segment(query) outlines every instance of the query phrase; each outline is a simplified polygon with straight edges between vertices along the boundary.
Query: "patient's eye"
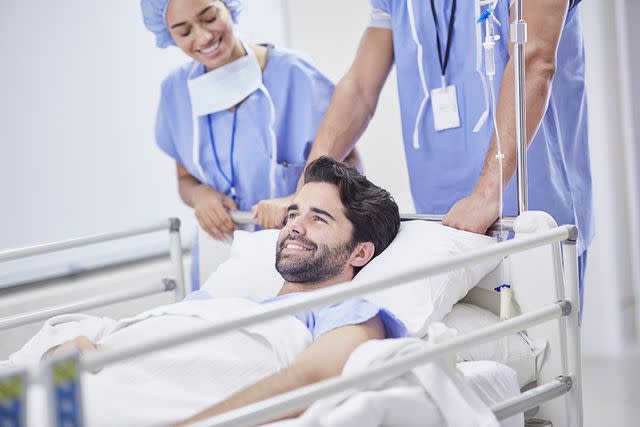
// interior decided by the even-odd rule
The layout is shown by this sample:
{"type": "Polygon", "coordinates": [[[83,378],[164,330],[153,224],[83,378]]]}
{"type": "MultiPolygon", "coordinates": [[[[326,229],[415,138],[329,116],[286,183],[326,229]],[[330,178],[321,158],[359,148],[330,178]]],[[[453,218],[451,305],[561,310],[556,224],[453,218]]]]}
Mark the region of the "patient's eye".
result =
{"type": "Polygon", "coordinates": [[[325,219],[320,216],[316,215],[315,217],[314,215],[314,221],[320,221],[318,222],[328,223],[325,219]]]}
{"type": "Polygon", "coordinates": [[[286,218],[287,221],[290,220],[294,219],[298,214],[297,212],[292,211],[290,212],[289,212],[286,218]]]}

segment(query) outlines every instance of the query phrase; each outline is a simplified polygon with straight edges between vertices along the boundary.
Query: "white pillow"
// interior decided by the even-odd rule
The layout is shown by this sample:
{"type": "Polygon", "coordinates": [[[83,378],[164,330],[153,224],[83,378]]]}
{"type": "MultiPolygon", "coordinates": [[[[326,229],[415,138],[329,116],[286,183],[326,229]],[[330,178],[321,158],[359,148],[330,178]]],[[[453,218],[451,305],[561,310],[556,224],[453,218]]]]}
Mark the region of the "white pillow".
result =
{"type": "Polygon", "coordinates": [[[276,296],[284,282],[282,278],[275,268],[275,256],[277,237],[280,230],[264,230],[253,232],[238,230],[234,232],[233,243],[231,247],[229,258],[217,268],[213,274],[208,278],[201,288],[214,296],[221,297],[245,297],[262,300],[276,296]]]}
{"type": "MultiPolygon", "coordinates": [[[[426,334],[428,325],[433,322],[442,320],[445,315],[451,311],[453,305],[458,301],[488,273],[498,265],[500,257],[492,260],[470,264],[454,271],[415,280],[406,284],[369,294],[366,298],[394,313],[406,326],[410,335],[422,337],[426,334]]],[[[425,221],[409,221],[402,223],[399,234],[386,250],[367,265],[359,272],[354,280],[366,281],[388,277],[398,273],[436,262],[446,260],[464,252],[488,246],[494,242],[492,238],[482,235],[462,231],[433,222],[425,221]]]]}
{"type": "MultiPolygon", "coordinates": [[[[389,310],[402,321],[412,336],[425,336],[429,323],[441,320],[462,297],[498,264],[498,260],[469,265],[456,271],[414,281],[407,284],[365,295],[370,301],[389,310]]],[[[446,259],[469,250],[486,246],[494,242],[491,238],[443,226],[438,223],[423,221],[410,221],[401,223],[400,232],[388,248],[360,271],[354,280],[371,280],[385,277],[439,260],[446,259]]],[[[223,297],[248,297],[260,300],[276,296],[284,281],[275,269],[275,252],[278,230],[263,230],[257,232],[235,231],[229,259],[219,266],[201,288],[213,295],[223,297]]]]}
{"type": "MultiPolygon", "coordinates": [[[[513,369],[517,372],[519,383],[521,387],[537,379],[538,369],[547,343],[537,343],[532,340],[524,333],[516,333],[496,340],[488,342],[457,352],[458,362],[487,360],[499,362],[513,369]]],[[[459,336],[481,328],[497,324],[501,322],[499,318],[489,311],[471,304],[458,303],[453,306],[452,311],[445,316],[442,322],[449,327],[457,330],[459,336]]]]}

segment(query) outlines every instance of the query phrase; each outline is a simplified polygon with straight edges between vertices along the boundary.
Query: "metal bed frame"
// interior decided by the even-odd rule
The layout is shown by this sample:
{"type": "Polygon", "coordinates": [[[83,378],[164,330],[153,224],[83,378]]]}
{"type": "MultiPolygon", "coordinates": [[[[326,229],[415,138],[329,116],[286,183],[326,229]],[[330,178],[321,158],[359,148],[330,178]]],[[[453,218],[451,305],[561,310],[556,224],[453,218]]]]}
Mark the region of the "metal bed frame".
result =
{"type": "MultiPolygon", "coordinates": [[[[397,359],[358,375],[333,378],[226,413],[207,421],[193,424],[197,426],[235,426],[254,425],[305,407],[317,399],[339,391],[409,371],[414,367],[454,353],[459,349],[557,320],[557,329],[546,329],[559,339],[560,352],[552,354],[551,367],[560,369],[556,377],[540,385],[492,407],[497,418],[501,420],[530,409],[561,396],[566,396],[562,425],[582,427],[582,403],[577,248],[577,227],[564,225],[461,255],[457,257],[398,274],[393,279],[338,285],[320,290],[293,300],[285,300],[274,303],[265,311],[252,317],[233,319],[218,325],[207,327],[170,337],[159,337],[146,344],[133,343],[125,348],[103,350],[83,355],[73,352],[58,355],[47,360],[38,371],[20,368],[0,374],[0,385],[12,384],[17,387],[2,390],[4,394],[26,403],[26,389],[29,384],[44,383],[48,391],[50,419],[56,420],[56,425],[82,426],[82,393],[80,379],[82,373],[147,353],[219,334],[256,323],[338,301],[364,293],[400,285],[410,280],[452,270],[471,262],[547,248],[555,285],[556,301],[486,328],[457,337],[418,353],[397,359]],[[563,243],[561,257],[559,241],[563,243]]],[[[527,211],[526,158],[526,118],[524,52],[527,28],[522,16],[522,0],[515,0],[516,16],[511,28],[511,40],[514,45],[516,116],[518,207],[519,214],[527,211]]],[[[175,278],[149,288],[149,293],[175,289],[177,300],[185,295],[178,221],[170,220],[171,256],[174,263],[175,278]]],[[[117,234],[97,236],[22,250],[0,252],[1,261],[69,247],[117,238],[117,234]]],[[[0,319],[0,330],[45,318],[43,312],[0,319]]],[[[46,314],[90,308],[102,304],[95,299],[56,308],[46,314]]],[[[121,301],[134,295],[114,294],[102,301],[121,301]]],[[[249,223],[252,219],[245,213],[233,217],[237,223],[249,223]]],[[[409,219],[439,220],[437,216],[418,215],[409,219]]],[[[129,236],[142,233],[138,230],[133,233],[122,233],[129,236]]]]}
{"type": "Polygon", "coordinates": [[[63,250],[69,249],[157,232],[165,230],[169,230],[169,253],[172,264],[172,270],[173,277],[162,279],[159,283],[155,283],[129,290],[114,292],[68,304],[55,306],[42,310],[38,310],[7,317],[0,318],[0,331],[44,320],[57,315],[85,310],[159,293],[175,291],[176,302],[185,297],[185,286],[182,249],[180,233],[180,220],[176,218],[168,218],[170,219],[145,226],[138,227],[121,231],[94,235],[57,242],[43,244],[22,248],[0,251],[0,263],[16,260],[63,250]]]}
{"type": "MultiPolygon", "coordinates": [[[[491,247],[462,254],[454,258],[397,274],[393,279],[336,285],[293,300],[286,300],[274,303],[265,311],[252,317],[232,319],[221,324],[203,328],[178,335],[158,338],[143,344],[133,343],[124,348],[103,350],[82,355],[72,351],[58,355],[48,360],[37,370],[26,368],[16,369],[0,374],[0,385],[18,381],[21,385],[15,397],[26,404],[26,387],[35,384],[43,384],[48,391],[50,419],[60,421],[54,426],[71,425],[82,425],[82,397],[81,378],[82,374],[144,354],[212,336],[261,322],[328,304],[373,291],[397,286],[417,278],[438,274],[458,268],[468,263],[510,255],[563,242],[564,264],[553,262],[556,289],[563,288],[564,298],[495,325],[460,336],[416,354],[397,359],[359,375],[334,378],[229,412],[209,421],[193,424],[200,426],[235,426],[254,425],[305,407],[317,399],[345,389],[364,385],[375,380],[391,377],[466,347],[508,335],[556,319],[564,339],[562,347],[562,368],[558,377],[491,408],[499,419],[504,419],[566,394],[569,425],[580,426],[582,421],[580,342],[578,318],[577,261],[576,245],[577,231],[575,226],[565,225],[529,236],[500,243],[491,247]],[[74,424],[63,424],[61,420],[70,421],[74,424]]],[[[0,324],[14,326],[21,323],[17,320],[1,319],[0,324]]],[[[172,244],[179,248],[179,235],[172,237],[172,244]]],[[[27,256],[32,251],[23,251],[12,256],[27,256]]],[[[42,316],[31,313],[30,322],[42,316]]],[[[79,305],[70,305],[65,308],[76,310],[79,305]]],[[[175,265],[177,271],[182,269],[181,263],[175,265]]],[[[79,239],[75,242],[87,242],[89,239],[79,239]]]]}

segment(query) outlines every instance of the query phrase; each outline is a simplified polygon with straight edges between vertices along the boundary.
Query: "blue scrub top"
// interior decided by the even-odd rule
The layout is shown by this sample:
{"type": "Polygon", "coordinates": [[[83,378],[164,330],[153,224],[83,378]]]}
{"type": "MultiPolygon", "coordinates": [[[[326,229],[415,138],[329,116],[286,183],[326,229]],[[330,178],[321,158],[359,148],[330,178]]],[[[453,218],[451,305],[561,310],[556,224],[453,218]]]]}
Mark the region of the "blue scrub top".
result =
{"type": "MultiPolygon", "coordinates": [[[[268,60],[263,73],[263,82],[272,99],[275,111],[273,128],[277,142],[276,197],[283,197],[293,193],[309,153],[314,136],[334,90],[334,84],[323,75],[301,54],[269,46],[268,60]]],[[[250,95],[238,108],[234,158],[237,203],[240,210],[248,210],[259,201],[270,198],[269,176],[271,157],[271,137],[270,133],[271,105],[267,96],[259,90],[250,95]]],[[[193,63],[188,63],[171,73],[163,83],[156,124],[156,144],[166,153],[182,165],[195,177],[199,175],[192,158],[192,113],[187,81],[193,63]]],[[[216,165],[206,117],[199,117],[200,155],[204,172],[216,190],[229,194],[229,185],[216,165]]],[[[230,175],[230,153],[233,112],[227,110],[211,114],[211,119],[215,144],[221,167],[225,174],[230,175]]],[[[201,76],[205,70],[202,65],[193,77],[201,76]]]]}
{"type": "MultiPolygon", "coordinates": [[[[458,1],[446,78],[448,84],[456,85],[461,127],[437,132],[435,128],[430,98],[418,124],[419,148],[413,146],[414,126],[424,94],[419,73],[418,60],[422,65],[428,90],[441,86],[441,72],[436,45],[436,33],[429,0],[370,0],[372,7],[390,13],[406,157],[415,207],[418,213],[445,214],[458,201],[471,193],[480,175],[493,132],[490,116],[478,133],[472,131],[486,107],[482,80],[476,70],[476,41],[475,6],[473,1],[458,1]],[[412,33],[412,22],[415,23],[416,36],[423,49],[421,57],[412,33]]],[[[567,16],[557,53],[557,70],[554,78],[548,106],[541,125],[528,150],[528,185],[529,209],[547,211],[560,224],[576,224],[579,229],[578,249],[581,254],[588,246],[594,236],[590,165],[587,132],[587,108],[585,84],[585,58],[579,13],[573,6],[567,16]]],[[[497,95],[505,67],[509,59],[509,1],[500,0],[494,13],[502,25],[496,28],[501,37],[495,48],[496,73],[494,84],[497,95]]],[[[452,0],[435,0],[440,36],[445,44],[452,0]]],[[[516,179],[512,179],[504,193],[504,214],[511,216],[517,213],[516,179]]],[[[537,30],[529,27],[530,32],[537,30]]]]}
{"type": "MultiPolygon", "coordinates": [[[[267,63],[263,71],[262,79],[272,101],[276,116],[272,118],[271,103],[266,94],[259,90],[253,93],[238,107],[234,157],[236,200],[239,210],[247,211],[259,201],[270,198],[270,169],[272,153],[271,119],[277,144],[277,160],[275,182],[275,197],[285,197],[294,192],[308,156],[315,133],[328,106],[335,86],[302,54],[269,46],[267,63]]],[[[194,62],[190,62],[173,71],[162,83],[161,94],[156,123],[156,141],[158,146],[177,162],[184,166],[194,177],[199,177],[192,153],[193,130],[192,111],[187,81],[194,62]]],[[[208,126],[207,117],[199,117],[200,157],[207,180],[216,190],[229,195],[230,189],[229,184],[216,165],[208,126]]],[[[210,115],[216,149],[222,170],[230,177],[230,152],[233,121],[233,112],[226,110],[210,115]]],[[[199,287],[198,247],[195,243],[192,255],[191,282],[194,290],[199,287]]],[[[194,78],[206,72],[202,65],[194,74],[194,78]]]]}

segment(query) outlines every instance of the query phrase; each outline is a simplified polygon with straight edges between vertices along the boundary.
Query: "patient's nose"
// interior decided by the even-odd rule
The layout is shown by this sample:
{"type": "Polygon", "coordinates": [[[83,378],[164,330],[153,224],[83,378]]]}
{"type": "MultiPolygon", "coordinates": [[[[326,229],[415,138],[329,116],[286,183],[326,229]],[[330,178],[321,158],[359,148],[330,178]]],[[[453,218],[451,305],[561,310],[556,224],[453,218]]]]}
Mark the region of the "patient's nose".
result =
{"type": "Polygon", "coordinates": [[[302,235],[306,234],[306,230],[300,218],[300,216],[298,216],[291,222],[291,226],[290,233],[298,235],[302,235]]]}

